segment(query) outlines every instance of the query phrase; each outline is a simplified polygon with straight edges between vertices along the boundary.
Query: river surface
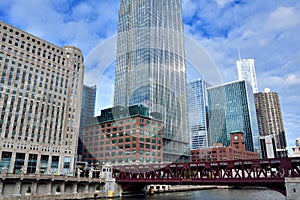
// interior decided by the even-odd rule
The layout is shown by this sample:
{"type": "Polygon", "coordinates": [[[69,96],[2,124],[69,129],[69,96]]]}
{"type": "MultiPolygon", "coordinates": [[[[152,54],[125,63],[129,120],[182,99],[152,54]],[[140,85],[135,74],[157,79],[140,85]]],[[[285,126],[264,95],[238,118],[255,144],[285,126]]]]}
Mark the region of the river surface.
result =
{"type": "Polygon", "coordinates": [[[147,196],[125,197],[115,198],[115,200],[139,200],[143,199],[148,200],[285,200],[285,197],[280,193],[272,190],[266,189],[210,189],[208,190],[200,190],[194,191],[178,192],[166,193],[156,194],[151,196],[147,196]]]}

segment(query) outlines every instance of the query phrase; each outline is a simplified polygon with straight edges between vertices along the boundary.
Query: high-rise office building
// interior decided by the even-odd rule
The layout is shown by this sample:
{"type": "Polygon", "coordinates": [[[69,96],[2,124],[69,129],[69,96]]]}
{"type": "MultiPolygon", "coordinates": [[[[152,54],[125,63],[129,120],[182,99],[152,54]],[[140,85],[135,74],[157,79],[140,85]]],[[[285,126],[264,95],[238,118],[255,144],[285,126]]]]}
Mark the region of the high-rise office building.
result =
{"type": "Polygon", "coordinates": [[[256,112],[257,114],[259,132],[261,136],[273,135],[275,141],[276,149],[276,157],[287,157],[287,148],[285,132],[284,127],[281,110],[279,98],[278,94],[276,92],[272,92],[267,87],[264,92],[260,92],[254,95],[255,99],[256,112]]]}
{"type": "Polygon", "coordinates": [[[57,174],[66,173],[74,171],[74,165],[76,160],[80,115],[84,65],[82,53],[78,48],[70,46],[59,47],[0,21],[0,36],[1,40],[0,59],[0,74],[1,78],[0,87],[0,159],[0,167],[6,167],[9,173],[20,173],[20,171],[27,173],[53,173],[57,174]]]}
{"type": "Polygon", "coordinates": [[[84,85],[83,87],[82,94],[82,98],[81,113],[81,117],[80,119],[81,123],[81,127],[82,129],[84,125],[86,120],[91,117],[94,117],[95,108],[96,96],[96,86],[91,86],[84,85]]]}
{"type": "Polygon", "coordinates": [[[128,106],[142,104],[150,108],[150,112],[155,112],[162,113],[164,125],[164,144],[163,148],[164,154],[164,162],[171,162],[184,160],[188,161],[189,139],[187,113],[186,86],[186,72],[184,46],[184,35],[182,19],[182,9],[181,0],[151,0],[147,1],[133,0],[121,0],[119,14],[117,51],[114,102],[114,106],[128,106]]]}
{"type": "Polygon", "coordinates": [[[215,143],[221,143],[225,146],[230,146],[230,132],[243,132],[245,135],[245,143],[247,151],[258,151],[259,145],[259,138],[257,121],[255,107],[254,98],[251,85],[249,85],[244,81],[237,81],[221,85],[208,88],[208,110],[209,132],[208,136],[209,146],[211,146],[215,143]]]}
{"type": "Polygon", "coordinates": [[[89,118],[94,117],[95,110],[96,96],[96,86],[89,86],[85,85],[83,86],[82,95],[81,113],[80,122],[80,130],[78,142],[78,150],[77,152],[78,156],[77,160],[81,160],[82,154],[82,137],[83,129],[85,126],[88,119],[89,118]]]}
{"type": "Polygon", "coordinates": [[[200,149],[208,147],[207,136],[207,84],[204,80],[200,79],[198,79],[188,83],[187,89],[188,103],[188,117],[189,121],[190,141],[190,149],[192,150],[196,149],[200,149]]]}
{"type": "Polygon", "coordinates": [[[254,59],[240,59],[236,61],[236,64],[238,72],[238,79],[240,80],[244,80],[252,86],[253,93],[257,93],[258,91],[257,81],[256,76],[255,70],[254,59]]]}

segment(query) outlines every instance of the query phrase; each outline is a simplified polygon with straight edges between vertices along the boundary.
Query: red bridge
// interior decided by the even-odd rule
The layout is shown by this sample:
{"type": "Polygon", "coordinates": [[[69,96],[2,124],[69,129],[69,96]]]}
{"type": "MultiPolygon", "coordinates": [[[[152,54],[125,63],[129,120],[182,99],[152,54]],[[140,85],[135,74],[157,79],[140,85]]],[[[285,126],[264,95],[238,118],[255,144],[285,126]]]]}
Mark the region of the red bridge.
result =
{"type": "Polygon", "coordinates": [[[162,164],[113,166],[113,176],[116,180],[117,183],[122,185],[123,191],[130,190],[138,190],[150,184],[195,185],[216,185],[239,186],[261,186],[270,188],[286,195],[285,178],[288,177],[300,177],[300,157],[296,158],[287,158],[269,159],[247,160],[220,161],[212,162],[196,162],[184,163],[162,164]]]}

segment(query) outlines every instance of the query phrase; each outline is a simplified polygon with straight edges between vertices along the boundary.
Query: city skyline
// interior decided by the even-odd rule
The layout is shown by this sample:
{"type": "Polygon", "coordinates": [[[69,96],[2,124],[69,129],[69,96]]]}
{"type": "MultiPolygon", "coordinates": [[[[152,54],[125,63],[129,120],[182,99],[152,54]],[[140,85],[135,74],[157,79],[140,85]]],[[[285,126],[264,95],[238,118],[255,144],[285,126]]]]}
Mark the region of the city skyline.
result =
{"type": "MultiPolygon", "coordinates": [[[[300,13],[300,3],[296,1],[276,1],[260,3],[256,2],[247,2],[224,0],[202,2],[183,0],[183,16],[185,27],[185,34],[196,40],[208,53],[216,64],[225,82],[237,80],[237,74],[235,62],[238,58],[237,49],[239,45],[242,58],[255,58],[257,79],[260,91],[267,87],[279,94],[281,103],[289,151],[299,135],[300,126],[298,122],[300,113],[296,111],[300,104],[298,100],[299,96],[297,92],[300,88],[300,71],[297,67],[300,63],[299,57],[300,53],[298,49],[300,40],[297,34],[300,28],[298,20],[300,13]]],[[[101,2],[95,1],[84,2],[80,1],[74,1],[70,4],[65,1],[30,1],[4,1],[0,3],[0,19],[7,23],[60,46],[67,44],[76,46],[82,50],[85,58],[94,47],[117,32],[117,12],[119,5],[119,0],[106,0],[101,2]],[[36,12],[27,12],[33,8],[36,12]]],[[[86,66],[86,73],[90,71],[89,66],[86,66]]]]}

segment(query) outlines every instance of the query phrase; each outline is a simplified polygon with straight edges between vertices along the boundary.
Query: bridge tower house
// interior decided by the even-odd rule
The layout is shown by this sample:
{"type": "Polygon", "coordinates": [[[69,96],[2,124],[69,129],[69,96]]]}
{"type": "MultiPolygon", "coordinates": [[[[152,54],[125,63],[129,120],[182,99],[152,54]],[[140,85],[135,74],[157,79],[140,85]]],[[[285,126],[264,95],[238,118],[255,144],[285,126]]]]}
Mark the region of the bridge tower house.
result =
{"type": "Polygon", "coordinates": [[[116,182],[115,178],[112,177],[112,166],[108,163],[106,163],[102,168],[102,177],[105,181],[104,189],[104,193],[105,193],[107,197],[117,197],[121,196],[122,189],[119,186],[116,182]]]}

